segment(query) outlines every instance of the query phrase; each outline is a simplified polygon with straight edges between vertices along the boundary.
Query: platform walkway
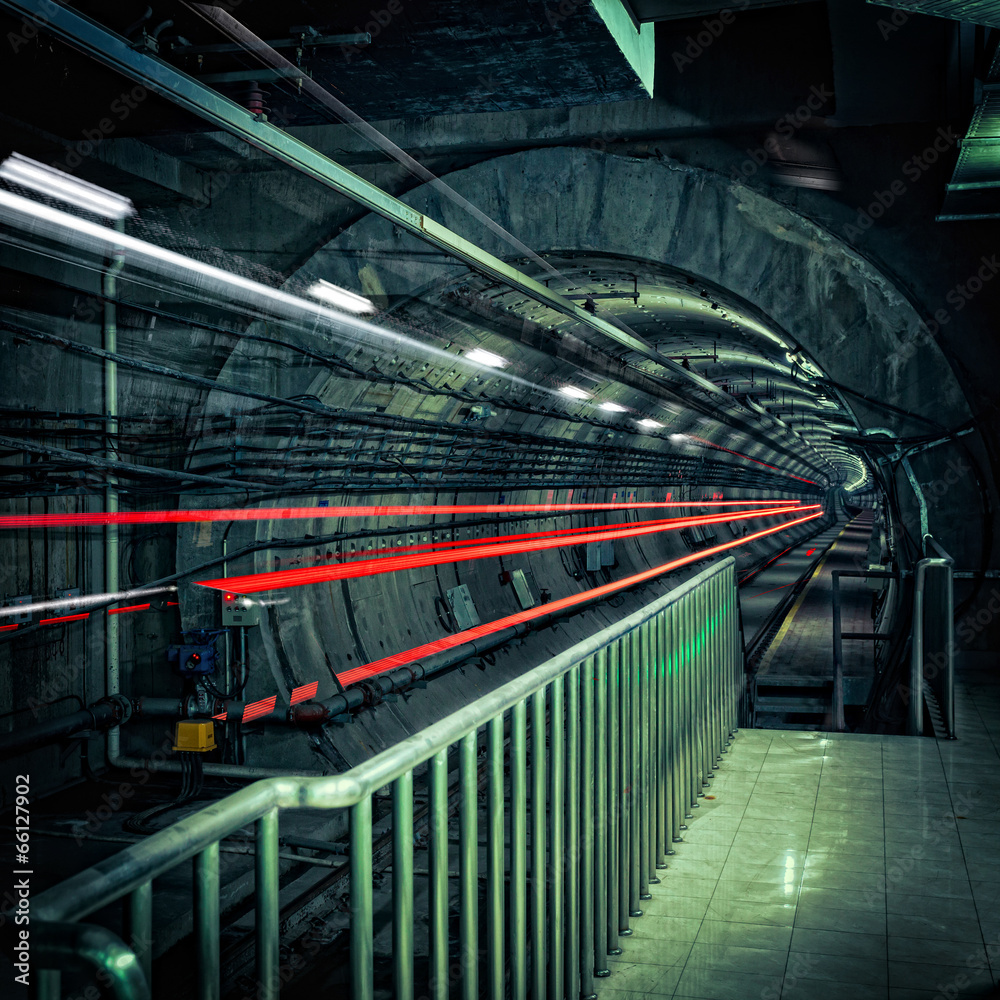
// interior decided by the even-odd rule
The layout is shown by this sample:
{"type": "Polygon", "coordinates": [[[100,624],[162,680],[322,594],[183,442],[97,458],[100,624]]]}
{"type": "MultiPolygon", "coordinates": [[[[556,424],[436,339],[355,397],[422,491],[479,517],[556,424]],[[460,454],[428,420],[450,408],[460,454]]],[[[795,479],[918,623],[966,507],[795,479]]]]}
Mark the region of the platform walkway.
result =
{"type": "Polygon", "coordinates": [[[961,670],[957,682],[958,740],[767,730],[740,731],[696,814],[641,916],[633,921],[634,936],[619,939],[623,952],[598,988],[602,1000],[647,996],[728,1000],[956,1000],[993,995],[1000,968],[1000,687],[989,673],[961,670]]]}

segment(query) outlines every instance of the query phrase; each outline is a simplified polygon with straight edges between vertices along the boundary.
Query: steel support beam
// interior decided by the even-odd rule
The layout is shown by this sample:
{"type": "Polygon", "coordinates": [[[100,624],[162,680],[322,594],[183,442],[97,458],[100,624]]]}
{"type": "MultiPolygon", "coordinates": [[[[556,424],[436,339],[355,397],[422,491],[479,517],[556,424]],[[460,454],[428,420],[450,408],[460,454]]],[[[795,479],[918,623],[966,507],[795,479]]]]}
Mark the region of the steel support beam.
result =
{"type": "Polygon", "coordinates": [[[135,49],[126,39],[76,11],[51,3],[41,13],[37,4],[23,0],[0,0],[0,7],[33,22],[80,51],[170,101],[380,215],[407,232],[465,263],[474,271],[513,288],[557,312],[587,326],[621,346],[661,365],[665,370],[716,399],[729,399],[714,383],[682,367],[641,338],[590,312],[394,197],[271,124],[261,115],[256,115],[155,56],[135,49]]]}

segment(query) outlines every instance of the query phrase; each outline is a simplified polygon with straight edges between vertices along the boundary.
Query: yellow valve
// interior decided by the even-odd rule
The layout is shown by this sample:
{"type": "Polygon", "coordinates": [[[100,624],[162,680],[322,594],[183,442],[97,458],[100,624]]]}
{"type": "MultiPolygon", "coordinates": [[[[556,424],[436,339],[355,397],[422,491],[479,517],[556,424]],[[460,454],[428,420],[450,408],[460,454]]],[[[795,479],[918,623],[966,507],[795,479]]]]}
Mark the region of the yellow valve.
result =
{"type": "Polygon", "coordinates": [[[216,749],[214,734],[214,723],[209,720],[192,721],[187,720],[176,723],[174,751],[187,752],[208,752],[216,749]]]}

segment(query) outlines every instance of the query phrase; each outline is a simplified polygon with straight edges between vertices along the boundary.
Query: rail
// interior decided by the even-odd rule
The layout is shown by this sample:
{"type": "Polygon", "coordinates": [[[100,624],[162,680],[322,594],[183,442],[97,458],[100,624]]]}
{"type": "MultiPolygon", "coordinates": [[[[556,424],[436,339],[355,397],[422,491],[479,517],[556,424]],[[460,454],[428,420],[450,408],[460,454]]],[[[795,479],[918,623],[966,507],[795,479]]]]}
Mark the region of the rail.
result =
{"type": "Polygon", "coordinates": [[[594,978],[610,974],[607,961],[655,882],[737,724],[743,682],[735,561],[729,556],[654,602],[343,775],[268,779],[249,786],[49,889],[32,900],[32,922],[44,947],[35,956],[39,1000],[59,1000],[60,970],[86,963],[103,971],[117,1000],[148,1000],[152,952],[153,880],[194,858],[193,912],[198,1000],[220,998],[219,846],[221,839],[252,822],[256,826],[254,879],[257,997],[276,1000],[279,990],[279,826],[282,810],[347,810],[350,830],[350,974],[353,1000],[374,997],[373,797],[380,789],[392,788],[392,996],[412,1000],[418,987],[432,998],[516,997],[593,996],[594,978]],[[429,810],[428,983],[414,984],[414,773],[425,767],[429,810]],[[449,871],[449,755],[454,751],[458,774],[458,878],[453,900],[449,871]],[[122,936],[80,921],[119,900],[126,902],[122,936]],[[479,748],[485,750],[485,858],[479,850],[479,748]],[[480,920],[479,868],[485,867],[485,919],[480,920]],[[450,910],[457,910],[457,948],[452,948],[450,910]],[[480,937],[486,958],[480,967],[480,937]]]}

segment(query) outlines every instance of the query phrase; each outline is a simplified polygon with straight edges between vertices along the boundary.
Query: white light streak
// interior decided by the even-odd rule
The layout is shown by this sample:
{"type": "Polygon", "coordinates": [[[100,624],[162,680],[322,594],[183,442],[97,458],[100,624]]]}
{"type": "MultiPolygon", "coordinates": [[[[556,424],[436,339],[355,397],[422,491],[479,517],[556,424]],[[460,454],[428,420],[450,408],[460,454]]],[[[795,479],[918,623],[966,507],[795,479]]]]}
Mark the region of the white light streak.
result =
{"type": "Polygon", "coordinates": [[[63,201],[107,218],[121,219],[136,214],[131,200],[14,152],[0,166],[0,178],[17,185],[31,189],[41,194],[63,201]]]}

